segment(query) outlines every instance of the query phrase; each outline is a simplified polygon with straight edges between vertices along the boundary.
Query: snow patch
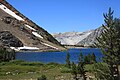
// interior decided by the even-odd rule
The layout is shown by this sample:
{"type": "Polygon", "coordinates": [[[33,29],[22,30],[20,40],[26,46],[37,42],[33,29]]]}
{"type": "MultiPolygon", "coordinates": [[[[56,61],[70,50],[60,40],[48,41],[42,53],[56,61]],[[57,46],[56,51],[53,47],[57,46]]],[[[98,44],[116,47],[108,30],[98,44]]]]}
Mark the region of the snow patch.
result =
{"type": "Polygon", "coordinates": [[[35,47],[31,47],[25,46],[23,47],[9,47],[12,49],[16,51],[25,50],[39,50],[39,48],[35,47]]]}
{"type": "Polygon", "coordinates": [[[36,47],[32,47],[24,46],[25,47],[21,47],[17,48],[20,50],[24,49],[33,50],[38,50],[40,49],[36,47]]]}
{"type": "Polygon", "coordinates": [[[17,15],[12,11],[2,4],[0,4],[0,9],[4,10],[4,11],[15,18],[19,20],[24,21],[24,19],[17,15]]]}
{"type": "Polygon", "coordinates": [[[16,51],[19,51],[19,49],[15,47],[9,47],[12,49],[16,51]]]}
{"type": "Polygon", "coordinates": [[[51,47],[57,50],[59,49],[51,45],[45,43],[41,43],[49,47],[51,47]]]}
{"type": "Polygon", "coordinates": [[[25,26],[32,30],[36,31],[36,29],[35,29],[30,26],[26,24],[25,25],[25,26]]]}
{"type": "Polygon", "coordinates": [[[43,39],[43,37],[36,32],[32,32],[33,36],[34,34],[35,36],[43,39]]]}

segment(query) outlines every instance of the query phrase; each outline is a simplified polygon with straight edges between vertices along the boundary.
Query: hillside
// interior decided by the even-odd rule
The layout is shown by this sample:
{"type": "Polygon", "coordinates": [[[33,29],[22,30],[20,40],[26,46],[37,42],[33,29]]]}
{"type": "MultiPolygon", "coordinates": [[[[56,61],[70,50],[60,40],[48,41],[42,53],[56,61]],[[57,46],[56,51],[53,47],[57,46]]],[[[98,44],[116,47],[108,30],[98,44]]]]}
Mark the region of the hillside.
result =
{"type": "Polygon", "coordinates": [[[89,34],[90,34],[95,30],[89,30],[91,31],[81,32],[71,32],[59,33],[53,34],[54,37],[60,42],[62,43],[60,44],[67,45],[75,45],[79,42],[86,38],[89,34]]]}
{"type": "Polygon", "coordinates": [[[95,43],[93,42],[96,42],[96,38],[100,36],[100,35],[103,31],[103,28],[101,27],[98,28],[94,30],[91,30],[83,32],[72,32],[58,33],[52,35],[60,42],[61,42],[61,44],[65,45],[69,45],[84,46],[91,46],[95,43]]]}
{"type": "Polygon", "coordinates": [[[19,47],[21,47],[22,50],[23,49],[24,49],[28,50],[26,49],[30,50],[28,49],[35,50],[46,51],[65,50],[65,48],[63,48],[59,42],[55,39],[54,38],[54,37],[41,27],[36,24],[31,20],[26,17],[14,8],[14,7],[4,0],[0,0],[0,32],[6,31],[8,32],[15,37],[21,42],[22,42],[23,45],[21,46],[22,45],[17,45],[17,48],[16,45],[8,46],[11,47],[13,49],[18,50],[20,49],[19,47]]]}
{"type": "Polygon", "coordinates": [[[91,46],[93,46],[94,42],[98,41],[95,39],[100,36],[100,34],[103,32],[103,28],[102,27],[98,27],[100,28],[95,29],[92,33],[85,38],[76,44],[78,45],[91,46]]]}

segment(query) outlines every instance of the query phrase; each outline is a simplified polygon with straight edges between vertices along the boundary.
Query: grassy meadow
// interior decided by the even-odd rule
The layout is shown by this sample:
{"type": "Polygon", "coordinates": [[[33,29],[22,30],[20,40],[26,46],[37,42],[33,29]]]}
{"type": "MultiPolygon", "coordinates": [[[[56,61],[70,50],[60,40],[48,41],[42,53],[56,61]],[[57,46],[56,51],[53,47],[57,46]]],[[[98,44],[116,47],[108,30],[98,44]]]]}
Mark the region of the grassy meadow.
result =
{"type": "Polygon", "coordinates": [[[45,75],[46,76],[48,80],[60,80],[62,78],[67,80],[67,79],[69,80],[71,76],[71,74],[69,73],[64,73],[68,71],[69,71],[68,68],[65,67],[65,65],[55,63],[51,63],[45,64],[38,62],[32,62],[16,61],[12,61],[8,62],[4,62],[0,63],[0,80],[11,80],[9,79],[16,80],[38,80],[36,79],[42,75],[45,75]]]}
{"type": "MultiPolygon", "coordinates": [[[[27,62],[18,60],[14,60],[9,62],[4,62],[0,63],[0,80],[37,80],[37,77],[38,79],[41,75],[45,75],[46,76],[48,80],[71,80],[72,78],[72,74],[70,73],[70,69],[65,66],[64,64],[52,63],[48,63],[46,64],[38,62],[27,62]]],[[[86,65],[85,68],[87,71],[91,71],[93,66],[92,64],[90,65],[86,65]]],[[[89,75],[91,75],[90,73],[89,75]]]]}

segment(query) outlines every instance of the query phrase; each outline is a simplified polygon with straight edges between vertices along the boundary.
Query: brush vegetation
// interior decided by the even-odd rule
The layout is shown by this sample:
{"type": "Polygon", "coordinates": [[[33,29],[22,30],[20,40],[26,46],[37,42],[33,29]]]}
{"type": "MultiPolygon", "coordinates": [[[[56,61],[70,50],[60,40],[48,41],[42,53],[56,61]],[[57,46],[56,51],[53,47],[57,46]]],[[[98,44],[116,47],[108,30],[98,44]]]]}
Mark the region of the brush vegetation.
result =
{"type": "MultiPolygon", "coordinates": [[[[63,64],[53,63],[54,62],[43,64],[45,63],[37,62],[27,62],[19,60],[13,60],[9,62],[1,62],[0,65],[0,80],[8,80],[6,79],[18,80],[23,79],[21,80],[28,79],[26,80],[33,79],[40,79],[41,76],[44,75],[46,76],[48,80],[59,80],[61,79],[70,80],[72,77],[71,71],[73,71],[69,68],[65,66],[67,65],[63,64]]],[[[90,71],[92,71],[93,65],[89,64],[85,66],[85,70],[90,71]]]]}

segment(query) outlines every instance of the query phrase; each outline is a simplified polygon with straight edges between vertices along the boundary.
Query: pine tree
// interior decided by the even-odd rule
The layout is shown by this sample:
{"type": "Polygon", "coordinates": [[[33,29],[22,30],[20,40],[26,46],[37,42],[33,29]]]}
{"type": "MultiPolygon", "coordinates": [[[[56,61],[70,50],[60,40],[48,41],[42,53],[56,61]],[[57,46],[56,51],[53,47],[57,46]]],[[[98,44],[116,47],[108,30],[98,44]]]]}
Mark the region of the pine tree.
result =
{"type": "MultiPolygon", "coordinates": [[[[83,77],[83,80],[86,80],[86,72],[84,68],[85,68],[86,63],[84,62],[84,58],[82,53],[81,52],[78,58],[79,60],[77,64],[76,64],[73,62],[72,61],[71,68],[71,74],[73,75],[73,79],[78,80],[79,80],[80,77],[83,77]],[[79,75],[81,76],[78,76],[79,75]]],[[[87,59],[88,59],[88,58],[87,57],[87,59]]],[[[87,61],[88,63],[88,60],[87,61]]]]}
{"type": "Polygon", "coordinates": [[[73,75],[73,79],[78,80],[77,77],[77,67],[75,63],[73,62],[72,61],[71,70],[71,74],[73,75]]]}
{"type": "Polygon", "coordinates": [[[114,20],[115,27],[116,37],[116,43],[115,41],[116,45],[116,54],[117,52],[116,56],[118,57],[118,63],[120,66],[120,19],[116,18],[114,20]]]}
{"type": "Polygon", "coordinates": [[[90,62],[88,56],[84,56],[84,62],[85,64],[89,64],[90,62]]]}
{"type": "Polygon", "coordinates": [[[89,52],[87,58],[88,56],[88,64],[91,64],[92,62],[92,58],[90,53],[89,52]]]}
{"type": "Polygon", "coordinates": [[[98,63],[94,63],[94,65],[92,69],[93,69],[93,72],[95,76],[97,79],[98,80],[112,80],[110,76],[111,76],[110,73],[110,71],[107,64],[102,62],[103,63],[99,62],[98,63]]]}
{"type": "Polygon", "coordinates": [[[77,67],[77,74],[79,74],[81,78],[82,76],[84,80],[86,80],[86,75],[85,77],[86,72],[84,68],[85,64],[84,59],[82,52],[81,52],[78,59],[79,59],[79,61],[77,67]]]}
{"type": "Polygon", "coordinates": [[[79,62],[77,68],[77,73],[83,77],[83,80],[86,80],[86,72],[84,68],[85,64],[84,62],[79,62]]]}
{"type": "Polygon", "coordinates": [[[71,66],[70,59],[70,55],[71,54],[67,53],[66,60],[66,67],[70,68],[71,66]]]}
{"type": "Polygon", "coordinates": [[[94,53],[92,53],[91,57],[91,61],[92,63],[96,63],[97,61],[96,62],[96,57],[94,53]]]}
{"type": "Polygon", "coordinates": [[[84,60],[84,58],[82,52],[81,52],[78,59],[79,61],[77,62],[83,62],[84,60]]]}
{"type": "Polygon", "coordinates": [[[2,47],[4,48],[0,48],[0,62],[4,61],[8,61],[16,59],[15,58],[15,51],[14,50],[8,51],[6,48],[2,47]]]}
{"type": "Polygon", "coordinates": [[[101,35],[101,36],[97,38],[97,43],[94,44],[98,47],[99,47],[104,55],[103,60],[105,62],[108,64],[110,70],[111,80],[119,80],[119,74],[118,67],[118,63],[120,60],[118,56],[119,56],[120,52],[118,45],[119,47],[120,45],[120,44],[117,43],[120,43],[120,38],[117,37],[118,33],[116,32],[115,25],[116,27],[115,22],[115,20],[113,18],[113,10],[112,12],[110,7],[109,10],[107,14],[104,14],[104,18],[105,24],[102,25],[104,29],[104,30],[101,35]]]}

